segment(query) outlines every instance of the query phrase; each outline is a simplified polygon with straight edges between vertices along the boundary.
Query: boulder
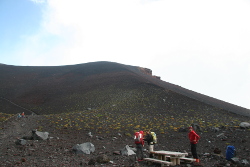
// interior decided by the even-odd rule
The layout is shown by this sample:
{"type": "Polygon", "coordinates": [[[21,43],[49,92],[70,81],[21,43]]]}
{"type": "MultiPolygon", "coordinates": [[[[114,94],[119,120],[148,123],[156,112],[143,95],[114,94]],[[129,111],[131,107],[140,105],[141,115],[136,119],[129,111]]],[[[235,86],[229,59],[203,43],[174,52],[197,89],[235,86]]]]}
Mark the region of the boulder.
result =
{"type": "Polygon", "coordinates": [[[239,124],[240,128],[245,129],[250,128],[250,123],[246,122],[242,122],[239,124]]]}
{"type": "Polygon", "coordinates": [[[132,150],[131,149],[127,144],[121,151],[122,156],[123,155],[128,155],[126,156],[133,155],[136,153],[132,150]]]}
{"type": "Polygon", "coordinates": [[[42,132],[35,130],[32,131],[32,136],[33,140],[47,140],[48,138],[49,133],[47,132],[42,132]]]}
{"type": "Polygon", "coordinates": [[[95,147],[92,143],[88,142],[81,144],[76,144],[75,147],[74,145],[72,149],[74,153],[75,152],[77,154],[89,154],[95,151],[95,147]]]}

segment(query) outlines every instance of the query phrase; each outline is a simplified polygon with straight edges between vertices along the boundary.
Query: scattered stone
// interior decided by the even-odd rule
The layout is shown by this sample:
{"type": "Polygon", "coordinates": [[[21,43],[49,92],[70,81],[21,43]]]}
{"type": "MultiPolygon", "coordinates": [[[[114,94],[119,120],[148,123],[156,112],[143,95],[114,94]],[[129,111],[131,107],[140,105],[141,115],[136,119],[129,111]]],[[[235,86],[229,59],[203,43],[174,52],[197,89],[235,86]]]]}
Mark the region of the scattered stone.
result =
{"type": "Polygon", "coordinates": [[[98,156],[96,160],[96,162],[101,163],[107,163],[111,160],[110,159],[107,155],[103,154],[103,155],[98,156]]]}
{"type": "Polygon", "coordinates": [[[246,122],[242,122],[239,124],[240,128],[245,129],[250,128],[250,123],[246,122]]]}
{"type": "Polygon", "coordinates": [[[221,130],[217,127],[213,127],[212,130],[212,131],[217,132],[221,130]]]}
{"type": "Polygon", "coordinates": [[[234,164],[241,165],[240,159],[238,157],[234,157],[232,158],[231,159],[231,160],[234,164]]]}
{"type": "Polygon", "coordinates": [[[88,134],[88,136],[92,138],[93,136],[90,131],[88,134]]]}
{"type": "Polygon", "coordinates": [[[127,155],[127,156],[135,154],[135,153],[127,144],[121,151],[122,156],[123,155],[127,155]]]}
{"type": "Polygon", "coordinates": [[[119,151],[115,151],[114,150],[113,155],[120,155],[122,153],[119,151]]]}
{"type": "Polygon", "coordinates": [[[47,140],[48,138],[49,133],[47,132],[41,132],[36,130],[32,130],[32,134],[33,140],[47,140]]]}
{"type": "Polygon", "coordinates": [[[77,154],[89,154],[95,151],[95,147],[92,143],[88,142],[82,144],[78,144],[74,146],[73,146],[72,150],[77,154]]]}
{"type": "Polygon", "coordinates": [[[220,133],[220,134],[216,136],[218,137],[224,136],[224,133],[220,133]]]}
{"type": "Polygon", "coordinates": [[[240,162],[244,165],[249,165],[249,162],[245,159],[244,159],[240,162]]]}
{"type": "Polygon", "coordinates": [[[97,140],[104,140],[104,138],[102,137],[96,136],[97,138],[97,140]]]}
{"type": "Polygon", "coordinates": [[[227,136],[223,133],[221,133],[218,135],[216,136],[222,140],[222,141],[226,141],[227,140],[227,136]]]}

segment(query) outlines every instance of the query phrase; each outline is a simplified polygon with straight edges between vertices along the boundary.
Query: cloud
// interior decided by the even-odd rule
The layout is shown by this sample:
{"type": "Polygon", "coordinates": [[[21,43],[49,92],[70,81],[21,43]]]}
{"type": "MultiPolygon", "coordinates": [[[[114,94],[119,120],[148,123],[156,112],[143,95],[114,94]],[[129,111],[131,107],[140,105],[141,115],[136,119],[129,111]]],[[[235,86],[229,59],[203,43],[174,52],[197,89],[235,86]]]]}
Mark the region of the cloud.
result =
{"type": "Polygon", "coordinates": [[[225,3],[217,3],[217,6],[210,2],[203,3],[196,1],[192,1],[179,3],[171,1],[162,1],[150,2],[141,4],[140,1],[79,1],[75,0],[71,1],[63,1],[53,0],[48,2],[50,7],[44,24],[47,31],[52,34],[60,36],[64,36],[65,41],[71,40],[72,45],[69,52],[78,53],[83,53],[87,56],[100,55],[109,55],[113,57],[120,55],[120,57],[127,55],[138,56],[144,56],[146,61],[152,60],[146,58],[150,55],[155,56],[159,54],[168,56],[173,53],[182,58],[189,57],[198,58],[202,55],[209,57],[208,61],[214,63],[226,57],[233,59],[240,50],[244,58],[250,52],[245,48],[249,43],[248,37],[249,33],[246,37],[247,29],[242,32],[242,27],[249,27],[249,23],[245,21],[242,15],[246,16],[250,13],[233,6],[235,3],[223,1],[225,3]],[[222,10],[226,3],[228,8],[222,10]],[[232,12],[232,7],[236,10],[232,12]]]}
{"type": "Polygon", "coordinates": [[[243,6],[243,4],[232,1],[182,1],[178,2],[174,1],[149,1],[131,0],[121,1],[109,0],[105,1],[99,0],[88,1],[74,0],[69,1],[55,0],[47,1],[47,8],[44,12],[44,19],[41,24],[42,26],[40,33],[35,35],[37,41],[32,43],[38,46],[48,45],[38,52],[53,57],[57,55],[61,56],[60,61],[54,63],[76,63],[89,61],[108,60],[113,60],[131,64],[131,59],[127,59],[132,56],[134,64],[142,63],[142,65],[146,65],[160,57],[161,61],[167,64],[172,61],[175,62],[190,62],[197,60],[215,67],[227,66],[224,62],[231,61],[240,61],[244,60],[249,61],[249,51],[248,47],[250,44],[248,29],[250,25],[246,18],[250,13],[247,9],[247,5],[243,6]],[[69,62],[67,57],[71,57],[69,62]]]}
{"type": "MultiPolygon", "coordinates": [[[[244,80],[245,77],[250,75],[249,65],[250,45],[250,22],[248,21],[250,13],[249,8],[250,6],[249,1],[239,0],[241,1],[224,0],[220,1],[212,0],[207,1],[193,0],[167,1],[115,0],[93,0],[89,1],[75,0],[52,0],[46,1],[47,7],[44,11],[43,19],[41,23],[41,29],[37,35],[25,37],[25,41],[19,54],[24,56],[22,60],[30,65],[57,65],[76,64],[97,61],[112,61],[127,64],[151,68],[155,74],[161,76],[163,80],[179,85],[198,92],[230,101],[234,101],[235,96],[228,97],[231,93],[237,95],[246,96],[249,91],[244,93],[244,89],[240,89],[239,85],[246,86],[245,84],[250,84],[250,80],[244,80]],[[30,59],[36,54],[36,58],[30,59]]],[[[33,2],[39,3],[44,1],[33,0],[33,2]]],[[[245,101],[249,101],[248,97],[245,101]]]]}

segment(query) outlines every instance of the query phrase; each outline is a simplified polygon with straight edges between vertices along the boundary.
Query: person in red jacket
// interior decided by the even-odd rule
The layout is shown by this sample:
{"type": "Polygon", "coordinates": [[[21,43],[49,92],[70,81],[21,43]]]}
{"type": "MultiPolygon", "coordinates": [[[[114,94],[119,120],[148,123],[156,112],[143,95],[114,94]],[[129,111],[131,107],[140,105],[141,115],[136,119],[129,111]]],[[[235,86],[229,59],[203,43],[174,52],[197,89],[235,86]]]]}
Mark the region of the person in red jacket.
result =
{"type": "Polygon", "coordinates": [[[190,141],[191,146],[191,150],[193,158],[196,159],[196,162],[199,162],[199,160],[196,149],[197,145],[196,145],[198,142],[200,138],[200,136],[194,131],[193,127],[189,127],[189,132],[188,136],[190,141]]]}
{"type": "Polygon", "coordinates": [[[23,111],[21,115],[23,119],[25,116],[24,112],[23,111]]]}
{"type": "Polygon", "coordinates": [[[138,159],[138,161],[142,161],[144,157],[143,152],[144,142],[143,137],[144,139],[144,132],[142,131],[138,131],[140,132],[135,132],[134,141],[135,139],[136,148],[137,152],[136,150],[136,155],[138,159]]]}

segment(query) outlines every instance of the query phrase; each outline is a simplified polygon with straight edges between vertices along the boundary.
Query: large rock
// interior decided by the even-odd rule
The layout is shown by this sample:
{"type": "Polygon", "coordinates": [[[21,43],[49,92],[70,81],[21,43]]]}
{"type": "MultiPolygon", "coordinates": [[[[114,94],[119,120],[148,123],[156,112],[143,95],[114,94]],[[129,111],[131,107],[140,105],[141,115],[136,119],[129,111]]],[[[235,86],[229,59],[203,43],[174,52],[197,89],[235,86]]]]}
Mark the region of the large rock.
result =
{"type": "Polygon", "coordinates": [[[74,145],[72,149],[74,153],[75,152],[77,154],[89,154],[95,151],[95,148],[93,144],[89,142],[88,142],[81,144],[76,144],[75,147],[74,145]]]}
{"type": "Polygon", "coordinates": [[[32,136],[33,140],[47,140],[48,138],[49,133],[47,132],[42,132],[35,130],[32,131],[32,136]]]}
{"type": "Polygon", "coordinates": [[[128,155],[126,156],[137,154],[132,150],[131,149],[127,144],[121,151],[122,156],[123,155],[128,155]]]}
{"type": "Polygon", "coordinates": [[[250,128],[250,123],[246,122],[241,122],[239,126],[241,127],[239,128],[247,129],[245,128],[250,128]]]}

